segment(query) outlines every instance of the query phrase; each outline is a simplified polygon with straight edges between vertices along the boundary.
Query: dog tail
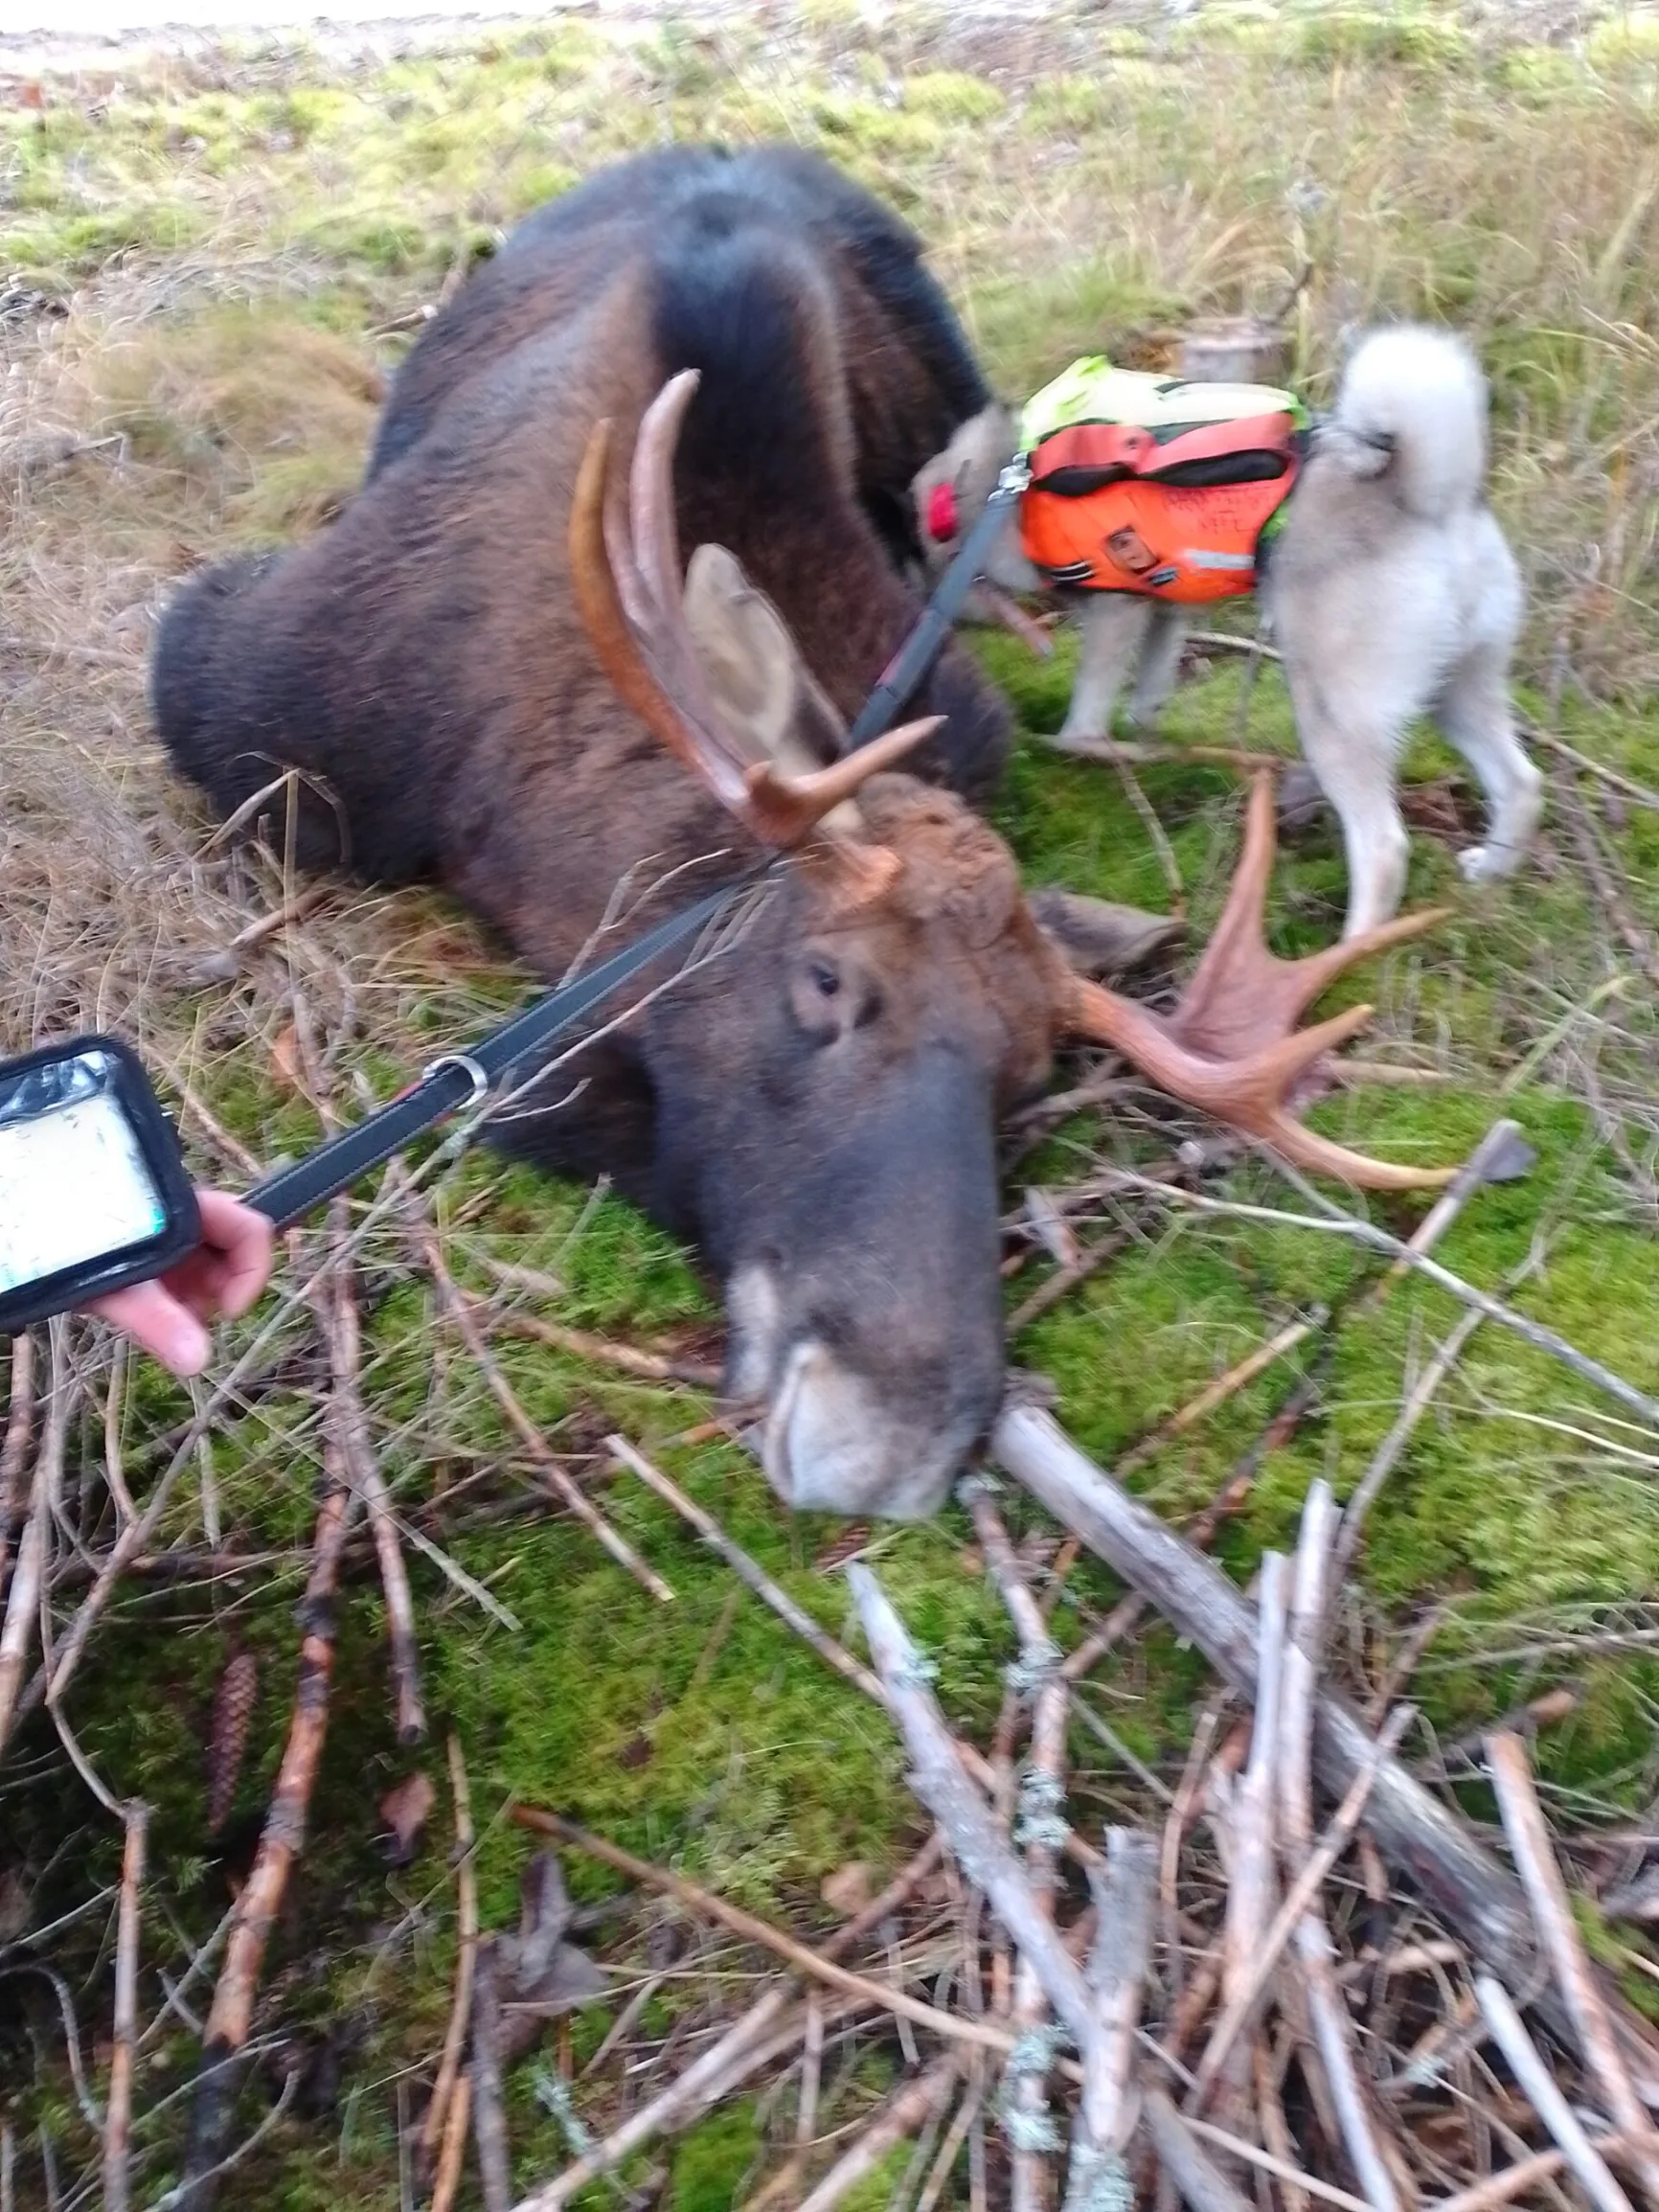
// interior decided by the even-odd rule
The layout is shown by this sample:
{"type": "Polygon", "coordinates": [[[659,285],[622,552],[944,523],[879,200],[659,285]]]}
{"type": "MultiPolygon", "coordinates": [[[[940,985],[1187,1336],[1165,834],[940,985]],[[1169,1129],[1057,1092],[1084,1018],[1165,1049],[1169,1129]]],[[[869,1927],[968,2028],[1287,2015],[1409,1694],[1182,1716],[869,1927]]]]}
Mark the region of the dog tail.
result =
{"type": "Polygon", "coordinates": [[[1378,330],[1361,338],[1339,387],[1329,446],[1341,465],[1357,476],[1386,477],[1407,513],[1438,522],[1478,501],[1486,474],[1488,402],[1486,380],[1471,349],[1452,332],[1415,325],[1378,330]]]}

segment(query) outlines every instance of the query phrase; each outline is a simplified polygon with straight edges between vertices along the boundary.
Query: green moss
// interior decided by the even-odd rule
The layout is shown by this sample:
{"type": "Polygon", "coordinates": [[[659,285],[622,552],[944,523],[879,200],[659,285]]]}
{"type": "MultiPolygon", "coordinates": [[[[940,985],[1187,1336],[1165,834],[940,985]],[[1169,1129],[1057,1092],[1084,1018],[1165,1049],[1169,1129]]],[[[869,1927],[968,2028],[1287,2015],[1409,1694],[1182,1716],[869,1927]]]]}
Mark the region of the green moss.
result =
{"type": "Polygon", "coordinates": [[[969,124],[988,121],[1002,114],[1007,104],[1006,94],[983,79],[953,71],[930,71],[909,77],[901,83],[904,106],[915,113],[930,115],[947,123],[969,124]]]}
{"type": "Polygon", "coordinates": [[[690,2131],[674,2152],[667,2202],[673,2212],[727,2212],[738,2200],[739,2185],[752,2173],[760,2156],[761,2138],[751,2099],[743,2099],[724,2106],[690,2131]]]}

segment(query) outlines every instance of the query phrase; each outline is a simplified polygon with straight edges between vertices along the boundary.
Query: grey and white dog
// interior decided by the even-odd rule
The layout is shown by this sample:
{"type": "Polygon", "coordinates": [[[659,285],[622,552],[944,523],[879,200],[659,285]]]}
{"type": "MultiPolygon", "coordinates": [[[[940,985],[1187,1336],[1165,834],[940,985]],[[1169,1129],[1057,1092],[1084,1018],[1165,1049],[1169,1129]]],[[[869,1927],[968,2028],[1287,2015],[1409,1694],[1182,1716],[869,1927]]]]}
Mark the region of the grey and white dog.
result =
{"type": "MultiPolygon", "coordinates": [[[[1263,602],[1284,667],[1303,753],[1342,826],[1351,885],[1345,933],[1351,937],[1393,916],[1404,892],[1409,842],[1396,789],[1408,725],[1427,714],[1470,764],[1488,801],[1488,838],[1459,856],[1466,879],[1485,882],[1516,869],[1533,838],[1542,809],[1542,780],[1517,741],[1508,677],[1524,602],[1517,565],[1486,498],[1488,399],[1485,378],[1467,344],[1443,330],[1406,326],[1373,331],[1359,341],[1343,375],[1332,414],[1318,426],[1267,568],[1263,602]]],[[[1129,719],[1148,723],[1174,689],[1189,610],[1123,593],[1075,590],[1055,595],[1081,630],[1079,670],[1059,745],[1104,738],[1125,683],[1129,719]]],[[[950,482],[964,531],[978,513],[1016,439],[1011,416],[998,405],[974,418],[915,482],[921,534],[935,487],[950,482]]],[[[1011,518],[986,571],[989,583],[1014,593],[1044,590],[1011,518]]],[[[949,560],[949,545],[928,545],[930,563],[949,560]]]]}

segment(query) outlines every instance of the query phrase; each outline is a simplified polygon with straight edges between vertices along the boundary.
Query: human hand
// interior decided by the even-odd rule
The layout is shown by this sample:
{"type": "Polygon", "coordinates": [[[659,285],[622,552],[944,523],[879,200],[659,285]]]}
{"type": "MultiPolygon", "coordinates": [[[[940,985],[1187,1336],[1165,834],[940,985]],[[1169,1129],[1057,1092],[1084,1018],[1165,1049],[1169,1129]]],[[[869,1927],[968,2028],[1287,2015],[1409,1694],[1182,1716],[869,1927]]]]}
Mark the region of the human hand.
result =
{"type": "Polygon", "coordinates": [[[216,1317],[236,1318],[248,1310],[264,1289],[273,1265],[275,1235],[271,1222],[256,1210],[221,1193],[197,1191],[203,1240],[194,1251],[161,1277],[101,1297],[86,1308],[119,1327],[178,1377],[191,1377],[204,1369],[211,1348],[206,1323],[216,1317]]]}

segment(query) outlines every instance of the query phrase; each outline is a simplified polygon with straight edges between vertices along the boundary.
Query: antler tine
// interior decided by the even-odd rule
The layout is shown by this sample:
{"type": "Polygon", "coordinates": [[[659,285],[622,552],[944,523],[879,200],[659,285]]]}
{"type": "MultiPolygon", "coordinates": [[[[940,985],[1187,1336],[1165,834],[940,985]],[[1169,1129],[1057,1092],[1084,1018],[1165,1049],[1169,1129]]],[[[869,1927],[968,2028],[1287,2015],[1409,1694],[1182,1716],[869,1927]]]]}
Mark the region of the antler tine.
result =
{"type": "Polygon", "coordinates": [[[1357,1187],[1392,1191],[1437,1187],[1449,1180],[1455,1170],[1428,1170],[1381,1161],[1354,1152],[1306,1129],[1283,1104],[1293,1083],[1323,1055],[1350,1039],[1370,1022],[1371,1007],[1353,1007],[1307,1031],[1291,1034],[1241,1059],[1213,1060],[1192,1050],[1173,1032],[1172,1022],[1096,983],[1072,977],[1061,1010],[1061,1024],[1072,1032],[1115,1046],[1167,1092],[1261,1140],[1296,1164],[1344,1179],[1357,1187]]]}
{"type": "MultiPolygon", "coordinates": [[[[746,819],[746,791],[739,764],[716,748],[676,705],[648,658],[637,622],[624,606],[606,529],[606,490],[611,424],[605,420],[595,426],[584,452],[574,495],[569,528],[573,583],[580,613],[601,662],[621,696],[658,739],[686,766],[705,780],[729,810],[746,819]]],[[[632,564],[623,548],[618,548],[625,576],[632,564]]]]}
{"type": "Polygon", "coordinates": [[[1275,800],[1271,776],[1260,773],[1252,781],[1246,812],[1242,849],[1222,911],[1195,969],[1183,1001],[1196,1004],[1207,1000],[1214,989],[1223,988],[1239,956],[1261,945],[1266,898],[1276,853],[1275,800]]]}
{"type": "Polygon", "coordinates": [[[683,422],[700,381],[699,372],[686,369],[671,378],[657,395],[642,417],[629,477],[629,499],[634,553],[650,601],[661,615],[677,647],[676,661],[683,655],[693,660],[683,618],[683,571],[680,559],[673,482],[673,462],[683,422]]]}

